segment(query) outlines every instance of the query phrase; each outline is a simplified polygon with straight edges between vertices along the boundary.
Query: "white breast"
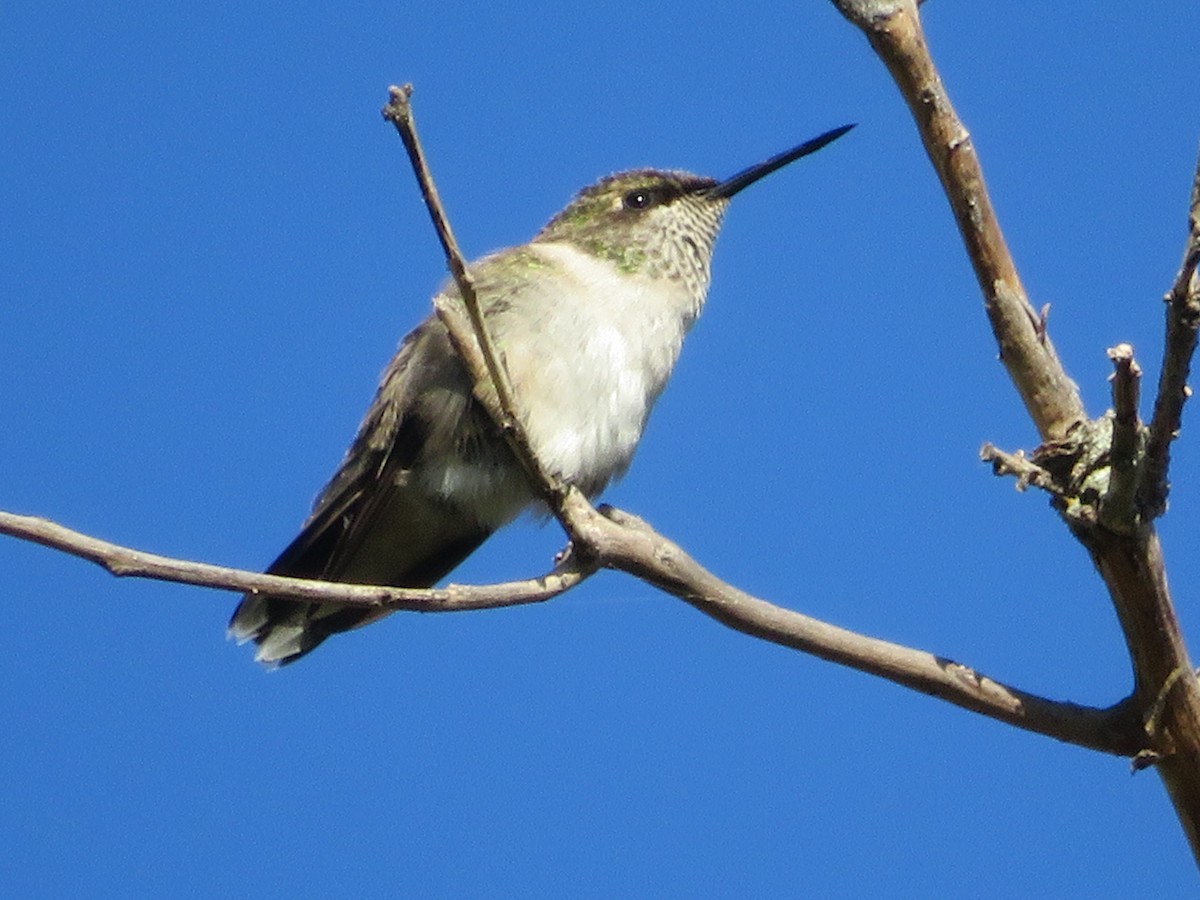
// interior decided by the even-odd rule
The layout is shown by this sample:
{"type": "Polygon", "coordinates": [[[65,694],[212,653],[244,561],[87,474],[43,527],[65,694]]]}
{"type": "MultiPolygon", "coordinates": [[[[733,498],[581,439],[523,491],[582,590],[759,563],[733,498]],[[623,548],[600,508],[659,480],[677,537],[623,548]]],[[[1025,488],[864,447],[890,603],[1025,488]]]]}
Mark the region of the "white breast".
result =
{"type": "Polygon", "coordinates": [[[683,286],[618,270],[613,264],[561,243],[536,243],[531,248],[549,263],[553,276],[522,305],[522,323],[510,316],[499,326],[513,384],[526,411],[528,432],[544,463],[589,492],[599,491],[609,479],[622,473],[629,464],[653,404],[665,386],[693,315],[693,299],[686,296],[683,286]]]}

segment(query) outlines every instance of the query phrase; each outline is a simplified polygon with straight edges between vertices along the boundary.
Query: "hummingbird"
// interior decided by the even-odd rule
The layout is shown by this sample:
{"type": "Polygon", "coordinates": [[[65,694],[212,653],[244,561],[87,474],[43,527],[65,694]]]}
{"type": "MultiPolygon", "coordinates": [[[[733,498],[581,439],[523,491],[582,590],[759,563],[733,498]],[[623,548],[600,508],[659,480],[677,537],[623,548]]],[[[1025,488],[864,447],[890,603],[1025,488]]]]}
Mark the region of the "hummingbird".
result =
{"type": "MultiPolygon", "coordinates": [[[[853,124],[829,131],[721,181],[681,171],[641,169],[612,174],[583,189],[526,244],[494,252],[469,265],[489,333],[504,362],[531,446],[546,469],[592,498],[627,470],[653,407],[667,383],[685,336],[705,305],[715,240],[731,198],[750,184],[843,136],[853,124]]],[[[431,314],[403,339],[343,460],[296,537],[266,571],[270,574],[362,584],[428,588],[443,578],[497,530],[539,501],[501,434],[473,393],[473,383],[439,319],[431,314]]],[[[245,594],[228,624],[231,638],[257,643],[256,660],[272,668],[297,661],[332,635],[372,623],[391,611],[253,594],[245,594]]],[[[457,298],[457,286],[447,281],[440,295],[457,298]]]]}

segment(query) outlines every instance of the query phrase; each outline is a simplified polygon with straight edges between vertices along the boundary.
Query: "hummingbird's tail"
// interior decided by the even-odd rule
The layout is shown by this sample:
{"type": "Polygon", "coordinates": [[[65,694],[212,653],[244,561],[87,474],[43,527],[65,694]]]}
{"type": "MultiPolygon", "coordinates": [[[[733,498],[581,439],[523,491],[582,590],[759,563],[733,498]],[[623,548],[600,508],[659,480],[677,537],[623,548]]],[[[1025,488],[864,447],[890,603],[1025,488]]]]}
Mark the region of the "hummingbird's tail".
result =
{"type": "Polygon", "coordinates": [[[255,660],[269,667],[276,667],[294,662],[313,650],[331,635],[372,623],[388,614],[388,610],[371,610],[328,603],[303,603],[276,597],[249,594],[244,596],[229,624],[228,634],[239,643],[252,640],[259,645],[255,660]]]}
{"type": "MultiPolygon", "coordinates": [[[[317,514],[266,572],[272,574],[349,583],[429,588],[451,571],[482,543],[493,531],[462,516],[449,515],[407,490],[378,491],[367,508],[333,510],[342,514],[317,514]]],[[[245,594],[229,622],[228,635],[240,643],[253,640],[258,646],[256,661],[273,668],[295,662],[335,634],[367,625],[388,615],[391,610],[322,602],[297,601],[266,594],[245,594]]]]}
{"type": "MultiPolygon", "coordinates": [[[[481,406],[472,399],[472,383],[438,320],[432,316],[407,337],[385,371],[381,384],[352,444],[335,475],[322,492],[302,530],[267,571],[272,574],[345,583],[420,588],[433,586],[532,500],[524,476],[481,406]]],[[[334,634],[366,625],[387,615],[389,610],[324,602],[302,602],[266,594],[246,594],[228,624],[230,637],[258,644],[257,660],[273,668],[296,661],[334,634]]]]}
{"type": "MultiPolygon", "coordinates": [[[[239,643],[253,640],[258,646],[255,660],[272,668],[292,663],[313,650],[330,636],[370,624],[388,615],[393,610],[351,606],[336,603],[296,601],[271,595],[245,594],[229,622],[228,635],[239,643]]],[[[385,579],[362,575],[330,578],[348,583],[392,585],[402,587],[428,587],[433,585],[477,548],[488,534],[476,535],[442,547],[437,558],[407,573],[399,573],[385,579]]],[[[266,572],[273,574],[301,577],[330,577],[311,574],[307,566],[292,568],[288,549],[266,572]]]]}

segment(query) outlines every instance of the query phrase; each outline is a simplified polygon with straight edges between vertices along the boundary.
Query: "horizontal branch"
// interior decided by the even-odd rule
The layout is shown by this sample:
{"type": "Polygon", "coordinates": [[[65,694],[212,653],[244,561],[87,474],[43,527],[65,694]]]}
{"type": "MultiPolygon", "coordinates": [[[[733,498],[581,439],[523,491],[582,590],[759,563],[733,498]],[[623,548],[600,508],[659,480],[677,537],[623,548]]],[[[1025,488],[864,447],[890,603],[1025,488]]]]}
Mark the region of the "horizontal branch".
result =
{"type": "Polygon", "coordinates": [[[481,586],[451,584],[439,590],[346,584],[271,575],[177,559],[140,551],[88,536],[45,519],[0,511],[0,533],[32,542],[96,563],[115,576],[145,578],[242,593],[267,593],[279,597],[298,600],[339,602],[346,605],[426,612],[466,611],[536,603],[550,599],[581,583],[599,568],[582,562],[573,554],[567,554],[554,570],[538,578],[481,586]]]}
{"type": "Polygon", "coordinates": [[[853,632],[763,601],[717,579],[682,550],[638,518],[612,509],[597,511],[577,491],[569,491],[564,507],[587,553],[568,553],[555,570],[539,578],[485,586],[452,585],[441,589],[416,589],[338,584],[260,574],[155,555],[96,539],[43,519],[0,512],[0,532],[95,562],[115,575],[153,579],[240,592],[259,591],[290,598],[425,612],[451,612],[543,602],[582,582],[600,566],[627,572],[681,599],[712,618],[743,633],[869,673],[995,719],[1066,742],[1117,755],[1133,757],[1148,746],[1136,709],[1127,700],[1105,709],[1049,700],[1005,685],[953,660],[853,632]]]}

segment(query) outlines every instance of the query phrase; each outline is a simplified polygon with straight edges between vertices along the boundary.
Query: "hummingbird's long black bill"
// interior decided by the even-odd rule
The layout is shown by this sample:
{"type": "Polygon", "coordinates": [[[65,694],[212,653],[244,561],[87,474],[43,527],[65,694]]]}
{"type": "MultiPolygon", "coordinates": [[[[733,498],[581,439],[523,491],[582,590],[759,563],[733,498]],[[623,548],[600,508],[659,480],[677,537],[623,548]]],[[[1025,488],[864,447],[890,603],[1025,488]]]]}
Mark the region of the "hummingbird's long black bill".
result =
{"type": "Polygon", "coordinates": [[[748,168],[709,189],[706,193],[710,199],[728,199],[755,182],[798,159],[816,152],[854,128],[856,124],[849,124],[828,131],[821,135],[748,168]]]}

